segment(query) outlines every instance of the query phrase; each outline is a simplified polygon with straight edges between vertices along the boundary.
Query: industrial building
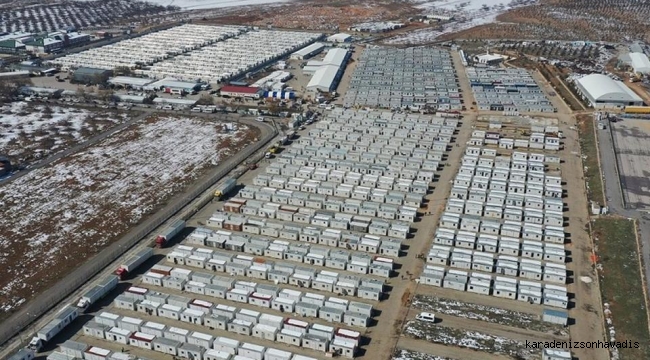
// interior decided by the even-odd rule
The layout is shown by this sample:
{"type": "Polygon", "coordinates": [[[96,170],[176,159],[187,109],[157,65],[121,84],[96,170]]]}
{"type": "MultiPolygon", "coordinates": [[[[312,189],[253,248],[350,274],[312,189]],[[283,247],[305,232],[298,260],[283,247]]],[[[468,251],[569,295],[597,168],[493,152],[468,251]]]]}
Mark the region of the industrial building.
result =
{"type": "Polygon", "coordinates": [[[83,84],[98,84],[105,83],[109,78],[112,74],[111,70],[102,69],[94,68],[81,67],[74,71],[72,77],[71,82],[83,84]]]}
{"type": "Polygon", "coordinates": [[[379,22],[370,22],[362,23],[354,25],[349,28],[350,31],[364,32],[377,33],[386,32],[394,30],[401,28],[406,25],[402,23],[390,22],[377,21],[379,22]]]}
{"type": "Polygon", "coordinates": [[[323,51],[325,48],[325,44],[317,42],[309,45],[291,54],[290,57],[291,59],[300,60],[304,60],[312,57],[323,51]]]}
{"type": "Polygon", "coordinates": [[[225,85],[220,90],[220,95],[227,97],[235,97],[250,98],[259,99],[261,96],[262,90],[258,88],[254,87],[237,86],[231,85],[225,85]]]}
{"type": "Polygon", "coordinates": [[[647,55],[643,53],[639,52],[630,52],[629,55],[630,62],[629,63],[635,73],[642,74],[650,74],[650,61],[647,55]]]}
{"type": "Polygon", "coordinates": [[[352,41],[352,36],[348,34],[344,33],[339,33],[332,35],[327,38],[327,42],[336,43],[346,43],[352,41]]]}
{"type": "Polygon", "coordinates": [[[350,82],[350,87],[344,99],[344,107],[361,106],[377,107],[391,109],[400,108],[417,110],[425,108],[444,110],[461,110],[463,106],[455,72],[449,52],[439,49],[420,47],[403,49],[379,47],[375,48],[366,48],[357,63],[355,71],[350,82]]]}
{"type": "Polygon", "coordinates": [[[156,81],[152,79],[122,76],[115,76],[117,77],[110,78],[107,82],[112,85],[126,87],[131,88],[137,90],[143,90],[145,86],[150,84],[156,81]]]}
{"type": "Polygon", "coordinates": [[[487,53],[485,54],[477,55],[473,57],[474,62],[479,64],[483,64],[493,66],[499,65],[504,59],[504,57],[500,55],[496,54],[491,54],[487,53]]]}
{"type": "Polygon", "coordinates": [[[621,108],[625,106],[638,106],[643,105],[643,100],[635,93],[623,83],[601,74],[591,74],[575,80],[575,85],[577,89],[582,95],[583,99],[587,100],[594,108],[621,108]]]}
{"type": "Polygon", "coordinates": [[[528,71],[524,69],[504,68],[486,68],[470,67],[465,69],[476,100],[478,110],[501,111],[512,112],[555,112],[556,110],[539,86],[528,71]]]}
{"type": "Polygon", "coordinates": [[[334,48],[329,50],[314,72],[312,77],[306,87],[307,91],[314,95],[321,91],[325,93],[335,91],[347,65],[347,62],[350,56],[350,52],[348,50],[339,48],[334,48]]]}
{"type": "Polygon", "coordinates": [[[148,84],[141,87],[145,90],[162,91],[168,93],[178,94],[187,93],[191,93],[200,90],[201,84],[197,82],[183,81],[178,80],[174,78],[165,78],[160,80],[151,82],[148,84]]]}

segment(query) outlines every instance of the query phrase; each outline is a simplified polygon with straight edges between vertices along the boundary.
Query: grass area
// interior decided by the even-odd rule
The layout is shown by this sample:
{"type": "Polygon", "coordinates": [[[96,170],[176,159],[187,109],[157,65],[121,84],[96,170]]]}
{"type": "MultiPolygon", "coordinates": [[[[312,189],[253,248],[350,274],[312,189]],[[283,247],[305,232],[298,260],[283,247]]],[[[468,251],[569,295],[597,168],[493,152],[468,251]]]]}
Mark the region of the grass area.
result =
{"type": "Polygon", "coordinates": [[[580,143],[583,159],[583,164],[585,168],[585,177],[587,184],[588,199],[604,206],[602,175],[598,161],[598,149],[595,136],[594,123],[594,117],[590,114],[586,114],[577,116],[577,121],[580,138],[580,143]]]}
{"type": "Polygon", "coordinates": [[[634,223],[626,219],[603,218],[595,221],[593,229],[599,257],[601,289],[603,301],[609,304],[611,312],[611,318],[617,341],[622,341],[626,340],[639,343],[639,348],[633,348],[619,349],[621,359],[650,359],[650,336],[646,314],[647,310],[642,289],[644,285],[640,275],[640,267],[635,237],[634,223]]]}

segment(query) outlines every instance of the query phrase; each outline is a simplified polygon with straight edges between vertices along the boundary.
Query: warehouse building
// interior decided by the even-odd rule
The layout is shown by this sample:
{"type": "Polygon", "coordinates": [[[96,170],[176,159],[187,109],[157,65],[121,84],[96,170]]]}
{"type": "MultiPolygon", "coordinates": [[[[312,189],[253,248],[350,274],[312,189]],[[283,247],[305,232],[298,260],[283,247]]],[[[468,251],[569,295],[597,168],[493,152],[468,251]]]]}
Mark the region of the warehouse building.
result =
{"type": "Polygon", "coordinates": [[[59,50],[64,47],[64,42],[60,40],[49,38],[41,38],[25,43],[26,49],[28,51],[41,54],[46,54],[55,51],[59,50]]]}
{"type": "Polygon", "coordinates": [[[642,74],[650,74],[650,61],[647,55],[643,53],[637,52],[633,52],[629,54],[630,63],[629,63],[635,73],[642,74]]]}
{"type": "Polygon", "coordinates": [[[8,54],[18,53],[26,50],[26,45],[18,40],[13,39],[9,39],[7,40],[0,41],[0,53],[10,53],[8,54]]]}
{"type": "Polygon", "coordinates": [[[344,33],[340,33],[329,36],[327,39],[328,42],[335,43],[344,43],[351,42],[352,40],[352,36],[348,34],[344,33]]]}
{"type": "Polygon", "coordinates": [[[228,97],[235,97],[250,98],[259,99],[262,93],[261,89],[254,87],[228,85],[221,87],[220,92],[221,96],[228,97]]]}
{"type": "Polygon", "coordinates": [[[155,81],[151,79],[132,77],[124,76],[117,76],[108,80],[108,83],[116,86],[129,87],[133,89],[140,90],[144,89],[148,85],[155,81]]]}
{"type": "MultiPolygon", "coordinates": [[[[330,92],[335,91],[344,72],[348,60],[350,56],[350,52],[347,49],[335,48],[329,50],[315,72],[306,88],[308,92],[315,95],[319,92],[330,92]]],[[[313,64],[309,67],[313,67],[317,64],[313,64]]]]}
{"type": "Polygon", "coordinates": [[[321,52],[325,49],[325,45],[322,43],[314,43],[297,51],[290,55],[290,58],[296,60],[304,60],[312,57],[317,54],[321,52]]]}
{"type": "Polygon", "coordinates": [[[488,54],[483,54],[474,56],[473,59],[475,63],[483,64],[488,65],[494,66],[499,64],[504,61],[504,57],[500,55],[486,53],[488,54]]]}
{"type": "Polygon", "coordinates": [[[620,108],[626,106],[636,106],[643,105],[643,100],[635,93],[620,81],[616,81],[605,75],[597,74],[592,74],[583,77],[575,81],[575,85],[582,95],[583,99],[585,99],[595,108],[620,108]]]}
{"type": "Polygon", "coordinates": [[[94,85],[103,83],[107,81],[112,74],[112,70],[99,69],[95,68],[81,67],[74,71],[71,82],[75,83],[88,84],[92,84],[94,85]]]}
{"type": "Polygon", "coordinates": [[[152,82],[142,87],[144,90],[163,91],[167,93],[178,94],[189,93],[200,90],[202,84],[195,82],[180,81],[174,78],[165,78],[158,81],[152,82]]]}

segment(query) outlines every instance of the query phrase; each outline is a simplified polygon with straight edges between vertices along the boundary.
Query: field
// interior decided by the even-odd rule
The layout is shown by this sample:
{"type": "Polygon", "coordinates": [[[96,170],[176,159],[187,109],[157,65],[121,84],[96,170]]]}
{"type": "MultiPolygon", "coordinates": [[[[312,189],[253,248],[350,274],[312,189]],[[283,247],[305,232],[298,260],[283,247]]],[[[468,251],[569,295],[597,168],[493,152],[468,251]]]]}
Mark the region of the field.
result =
{"type": "Polygon", "coordinates": [[[604,303],[608,330],[614,334],[617,341],[626,340],[639,343],[639,348],[633,348],[619,349],[621,359],[645,359],[650,358],[650,336],[648,327],[646,302],[642,290],[644,286],[640,274],[640,267],[635,236],[634,222],[624,219],[609,219],[597,219],[593,224],[593,234],[599,259],[600,287],[604,303]]]}
{"type": "Polygon", "coordinates": [[[594,201],[601,205],[604,205],[602,176],[597,156],[598,149],[595,136],[594,127],[594,119],[592,114],[586,114],[577,116],[578,129],[580,136],[580,143],[583,159],[585,177],[587,184],[587,191],[589,200],[594,201]]]}
{"type": "Polygon", "coordinates": [[[491,353],[504,354],[524,360],[528,360],[539,359],[541,350],[537,349],[527,349],[524,343],[506,338],[479,332],[447,327],[441,325],[418,321],[409,321],[405,327],[404,334],[412,338],[421,339],[434,343],[461,347],[491,353]]]}
{"type": "Polygon", "coordinates": [[[508,326],[524,328],[535,331],[551,333],[567,332],[561,326],[541,321],[539,316],[526,313],[470,303],[466,303],[448,299],[419,295],[415,295],[412,301],[412,307],[428,312],[432,312],[436,314],[445,314],[467,319],[477,320],[492,323],[508,326]]]}
{"type": "Polygon", "coordinates": [[[35,170],[0,188],[0,227],[4,230],[0,243],[0,265],[3,269],[3,275],[0,279],[0,309],[6,314],[30,298],[97,252],[165,203],[171,196],[180,192],[205,172],[250,143],[257,136],[255,132],[241,124],[236,131],[224,133],[222,125],[191,118],[153,117],[120,132],[79,153],[64,158],[44,168],[35,170]]]}
{"type": "Polygon", "coordinates": [[[497,23],[487,24],[463,31],[457,34],[449,34],[443,38],[448,39],[457,38],[500,39],[528,39],[583,40],[616,42],[631,38],[647,40],[650,35],[650,3],[630,0],[616,1],[600,0],[596,1],[584,0],[543,0],[539,4],[513,9],[496,17],[497,23]]]}
{"type": "Polygon", "coordinates": [[[435,355],[423,353],[402,349],[398,349],[393,356],[391,360],[452,360],[452,359],[441,357],[435,355]]]}
{"type": "Polygon", "coordinates": [[[353,24],[361,22],[400,19],[406,16],[418,13],[418,9],[407,3],[396,4],[389,1],[371,1],[358,4],[352,4],[345,2],[332,2],[313,1],[289,6],[277,6],[270,8],[259,8],[243,9],[237,12],[237,16],[219,16],[209,19],[208,23],[224,23],[243,24],[259,26],[265,26],[269,25],[280,28],[292,29],[344,31],[353,24]]]}
{"type": "MultiPolygon", "coordinates": [[[[14,2],[7,6],[0,7],[0,32],[31,31],[54,31],[71,26],[81,28],[103,26],[114,26],[119,23],[124,24],[135,22],[146,22],[156,15],[163,15],[179,9],[173,6],[163,6],[142,1],[112,0],[103,1],[97,0],[95,1],[83,1],[61,2],[46,4],[41,3],[31,6],[25,7],[23,3],[18,4],[14,2]]],[[[169,0],[166,5],[170,4],[169,0]]]]}
{"type": "Polygon", "coordinates": [[[420,2],[417,6],[426,14],[433,14],[454,16],[454,20],[447,23],[436,26],[401,34],[388,39],[385,43],[392,44],[424,44],[433,42],[446,35],[459,32],[495,21],[497,16],[513,8],[526,5],[530,2],[526,0],[505,1],[493,0],[484,0],[452,1],[447,0],[445,1],[430,1],[420,2]]]}
{"type": "Polygon", "coordinates": [[[16,102],[0,107],[0,154],[7,155],[13,164],[28,165],[86,140],[92,136],[128,120],[129,116],[125,113],[109,111],[97,112],[91,111],[81,108],[76,108],[42,105],[34,105],[24,102],[16,102]]]}

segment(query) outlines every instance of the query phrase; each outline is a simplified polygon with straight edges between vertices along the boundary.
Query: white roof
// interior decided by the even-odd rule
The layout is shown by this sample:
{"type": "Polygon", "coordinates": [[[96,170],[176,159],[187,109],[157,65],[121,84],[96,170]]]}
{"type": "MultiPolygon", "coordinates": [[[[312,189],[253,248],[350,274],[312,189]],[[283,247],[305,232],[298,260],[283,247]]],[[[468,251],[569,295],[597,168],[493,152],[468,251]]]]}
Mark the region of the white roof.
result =
{"type": "Polygon", "coordinates": [[[327,65],[333,65],[339,67],[342,65],[347,55],[348,50],[340,48],[334,48],[329,50],[323,60],[323,63],[327,65]]]}
{"type": "Polygon", "coordinates": [[[577,80],[578,85],[582,88],[583,91],[587,92],[589,97],[596,101],[601,101],[605,102],[612,101],[619,101],[628,102],[633,101],[640,102],[643,100],[620,81],[616,81],[605,75],[599,74],[592,74],[583,77],[577,80]]]}
{"type": "Polygon", "coordinates": [[[643,53],[633,52],[629,54],[631,65],[635,72],[642,73],[650,73],[650,61],[647,56],[643,53]]]}
{"type": "Polygon", "coordinates": [[[306,56],[312,53],[323,49],[324,48],[324,44],[320,43],[314,43],[310,45],[293,53],[294,54],[302,56],[306,56]]]}
{"type": "Polygon", "coordinates": [[[309,82],[306,88],[318,88],[320,87],[329,89],[334,81],[339,70],[339,67],[335,65],[325,65],[317,70],[309,82]]]}
{"type": "Polygon", "coordinates": [[[350,38],[351,36],[351,35],[344,33],[340,33],[332,35],[326,39],[329,41],[344,41],[350,38]]]}
{"type": "Polygon", "coordinates": [[[92,347],[86,351],[87,353],[94,354],[101,356],[107,356],[111,353],[110,352],[109,350],[97,347],[92,347]]]}

